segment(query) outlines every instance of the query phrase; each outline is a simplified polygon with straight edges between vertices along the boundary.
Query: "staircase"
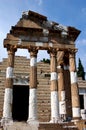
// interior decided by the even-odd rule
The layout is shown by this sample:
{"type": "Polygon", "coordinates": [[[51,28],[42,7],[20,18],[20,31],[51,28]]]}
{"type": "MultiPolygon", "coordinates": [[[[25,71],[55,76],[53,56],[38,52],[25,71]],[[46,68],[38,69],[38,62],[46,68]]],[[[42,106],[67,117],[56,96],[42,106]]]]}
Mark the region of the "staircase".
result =
{"type": "Polygon", "coordinates": [[[40,62],[39,64],[38,62],[37,69],[37,80],[38,78],[37,91],[38,89],[37,94],[38,108],[38,112],[39,120],[43,122],[51,121],[50,120],[50,77],[49,73],[50,69],[50,65],[42,62],[40,62]]]}
{"type": "Polygon", "coordinates": [[[78,127],[73,124],[75,123],[66,123],[58,124],[60,123],[56,124],[50,123],[52,124],[45,122],[47,123],[37,123],[39,122],[28,124],[24,122],[13,122],[13,123],[3,127],[3,128],[0,129],[1,130],[78,130],[78,127]]]}

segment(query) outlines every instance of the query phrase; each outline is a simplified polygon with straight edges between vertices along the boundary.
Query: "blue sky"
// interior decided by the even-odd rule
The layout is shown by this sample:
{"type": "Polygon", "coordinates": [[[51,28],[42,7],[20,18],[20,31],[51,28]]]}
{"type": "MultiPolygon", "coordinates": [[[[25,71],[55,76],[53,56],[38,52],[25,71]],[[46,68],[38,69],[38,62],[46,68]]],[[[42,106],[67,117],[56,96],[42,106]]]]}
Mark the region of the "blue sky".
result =
{"type": "MultiPolygon", "coordinates": [[[[56,22],[67,26],[71,26],[75,27],[80,30],[81,30],[81,33],[77,39],[75,43],[76,43],[76,47],[78,48],[77,57],[77,64],[78,62],[78,58],[80,58],[85,69],[86,72],[86,0],[0,0],[0,62],[3,58],[7,57],[7,54],[6,49],[3,48],[3,40],[6,36],[6,35],[9,31],[11,28],[11,26],[14,26],[21,17],[22,16],[22,12],[25,11],[32,10],[44,15],[48,17],[48,19],[52,21],[56,21],[56,22]]],[[[24,55],[28,57],[29,55],[29,54],[26,50],[20,51],[21,50],[17,51],[16,55],[24,55]]],[[[38,59],[49,57],[47,54],[47,53],[40,52],[39,54],[38,52],[38,59]]]]}

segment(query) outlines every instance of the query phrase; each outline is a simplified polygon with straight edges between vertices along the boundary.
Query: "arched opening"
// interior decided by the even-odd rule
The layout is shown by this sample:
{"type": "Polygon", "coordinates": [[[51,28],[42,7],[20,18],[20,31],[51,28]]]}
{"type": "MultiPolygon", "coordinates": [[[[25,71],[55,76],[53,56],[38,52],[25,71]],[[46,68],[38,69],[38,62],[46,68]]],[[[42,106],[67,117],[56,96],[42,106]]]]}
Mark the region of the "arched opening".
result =
{"type": "Polygon", "coordinates": [[[12,113],[13,120],[20,121],[27,121],[28,117],[28,113],[29,101],[29,86],[18,85],[14,85],[13,88],[13,105],[12,110],[13,108],[12,113]]]}

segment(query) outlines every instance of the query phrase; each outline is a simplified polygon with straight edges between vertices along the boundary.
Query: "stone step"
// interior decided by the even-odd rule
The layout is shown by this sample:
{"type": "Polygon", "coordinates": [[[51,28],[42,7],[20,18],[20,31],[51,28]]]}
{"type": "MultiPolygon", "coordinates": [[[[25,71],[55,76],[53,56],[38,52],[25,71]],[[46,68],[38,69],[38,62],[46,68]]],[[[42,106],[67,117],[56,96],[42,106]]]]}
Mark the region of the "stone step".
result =
{"type": "Polygon", "coordinates": [[[39,76],[38,80],[41,81],[39,80],[43,81],[41,80],[45,81],[45,82],[50,80],[50,78],[48,77],[41,77],[39,76]]]}
{"type": "Polygon", "coordinates": [[[40,122],[39,126],[39,130],[77,130],[79,129],[75,126],[62,127],[64,126],[64,122],[63,125],[61,124],[55,123],[57,124],[50,123],[52,124],[47,123],[43,124],[45,123],[41,124],[40,122]]]}
{"type": "Polygon", "coordinates": [[[37,95],[37,99],[39,100],[40,99],[39,103],[40,102],[42,102],[46,100],[49,100],[50,99],[49,95],[51,94],[47,94],[46,96],[45,94],[44,98],[41,94],[41,96],[37,95]]]}
{"type": "MultiPolygon", "coordinates": [[[[42,109],[43,110],[47,112],[51,109],[48,107],[51,105],[47,105],[45,106],[41,105],[39,106],[38,104],[38,111],[39,113],[42,109]]],[[[48,114],[49,113],[47,113],[47,114],[48,114]]]]}
{"type": "Polygon", "coordinates": [[[29,124],[22,122],[15,122],[11,123],[9,125],[5,126],[4,126],[3,130],[78,130],[78,128],[76,127],[71,128],[73,127],[71,127],[63,128],[63,125],[56,123],[58,124],[52,123],[47,123],[49,122],[41,123],[36,122],[29,124]]]}
{"type": "Polygon", "coordinates": [[[15,122],[11,123],[8,125],[3,127],[5,128],[2,130],[38,130],[38,123],[28,124],[24,122],[15,122]]]}
{"type": "Polygon", "coordinates": [[[4,70],[0,71],[0,77],[2,77],[6,76],[6,71],[2,71],[4,70]]]}
{"type": "Polygon", "coordinates": [[[49,89],[50,87],[50,83],[46,82],[45,83],[43,82],[38,82],[38,84],[37,85],[39,89],[49,89]]]}
{"type": "Polygon", "coordinates": [[[20,73],[21,75],[24,74],[28,75],[30,73],[24,70],[22,71],[15,70],[17,71],[14,71],[14,74],[18,75],[17,74],[19,75],[20,73]]]}

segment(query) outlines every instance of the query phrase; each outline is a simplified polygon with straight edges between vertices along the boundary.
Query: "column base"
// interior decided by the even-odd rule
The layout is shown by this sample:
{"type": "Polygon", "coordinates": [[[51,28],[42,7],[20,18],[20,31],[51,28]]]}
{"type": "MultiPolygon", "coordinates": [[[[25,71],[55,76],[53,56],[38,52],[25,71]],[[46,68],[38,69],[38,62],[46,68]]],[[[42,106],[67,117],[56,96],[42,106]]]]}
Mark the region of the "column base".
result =
{"type": "Polygon", "coordinates": [[[28,119],[27,122],[28,124],[31,128],[31,130],[38,130],[39,125],[39,121],[35,119],[28,119]]]}
{"type": "Polygon", "coordinates": [[[13,124],[13,122],[12,118],[8,118],[2,117],[1,122],[1,126],[4,126],[13,124]]]}
{"type": "Polygon", "coordinates": [[[57,123],[61,122],[60,118],[52,118],[50,121],[50,123],[57,123]]]}
{"type": "Polygon", "coordinates": [[[73,116],[72,121],[77,121],[81,120],[81,117],[74,117],[73,116]]]}
{"type": "Polygon", "coordinates": [[[81,118],[74,118],[70,121],[73,122],[75,124],[77,124],[78,120],[79,122],[81,118]]]}
{"type": "Polygon", "coordinates": [[[39,121],[36,119],[28,119],[27,122],[29,124],[39,124],[39,121]]]}
{"type": "Polygon", "coordinates": [[[66,118],[66,114],[60,114],[60,118],[62,122],[63,120],[63,122],[67,120],[66,118]]]}

